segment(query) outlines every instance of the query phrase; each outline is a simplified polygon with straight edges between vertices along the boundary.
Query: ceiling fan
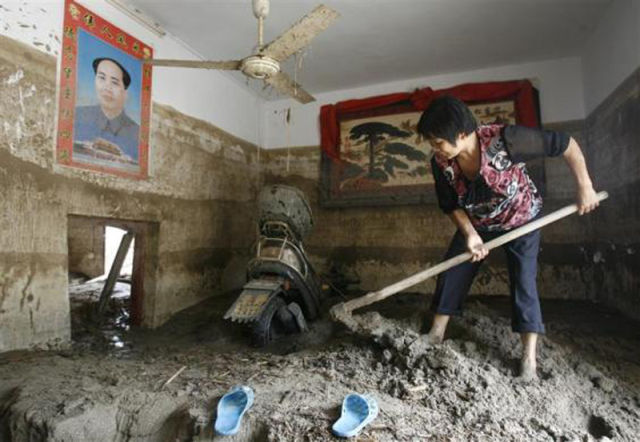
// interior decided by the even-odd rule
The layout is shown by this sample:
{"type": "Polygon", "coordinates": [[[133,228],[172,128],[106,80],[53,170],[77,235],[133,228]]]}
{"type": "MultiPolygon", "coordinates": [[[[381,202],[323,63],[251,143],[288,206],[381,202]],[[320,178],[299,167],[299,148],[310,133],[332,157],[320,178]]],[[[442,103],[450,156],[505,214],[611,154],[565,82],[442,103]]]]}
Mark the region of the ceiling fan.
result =
{"type": "Polygon", "coordinates": [[[220,61],[153,59],[146,61],[154,66],[188,67],[197,68],[227,70],[239,70],[246,76],[257,79],[261,79],[281,93],[286,94],[304,104],[315,100],[311,95],[280,69],[280,64],[292,55],[307,45],[319,33],[327,28],[339,15],[336,11],[324,5],[318,6],[274,40],[267,44],[263,44],[263,30],[264,20],[269,12],[269,0],[252,0],[253,14],[258,20],[258,43],[254,53],[240,60],[220,61]]]}

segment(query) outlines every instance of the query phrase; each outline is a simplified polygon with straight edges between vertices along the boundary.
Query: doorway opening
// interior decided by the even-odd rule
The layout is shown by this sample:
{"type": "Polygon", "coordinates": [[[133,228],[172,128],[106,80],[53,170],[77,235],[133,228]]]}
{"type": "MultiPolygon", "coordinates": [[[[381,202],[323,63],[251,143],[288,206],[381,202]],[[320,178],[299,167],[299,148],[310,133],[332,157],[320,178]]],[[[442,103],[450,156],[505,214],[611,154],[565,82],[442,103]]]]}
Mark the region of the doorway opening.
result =
{"type": "Polygon", "coordinates": [[[121,349],[126,346],[126,334],[131,327],[144,326],[145,318],[145,286],[153,285],[153,260],[148,258],[155,255],[151,246],[156,243],[153,239],[157,233],[157,224],[137,221],[69,215],[68,219],[69,273],[69,290],[72,328],[71,332],[74,343],[92,345],[98,342],[121,349]]]}

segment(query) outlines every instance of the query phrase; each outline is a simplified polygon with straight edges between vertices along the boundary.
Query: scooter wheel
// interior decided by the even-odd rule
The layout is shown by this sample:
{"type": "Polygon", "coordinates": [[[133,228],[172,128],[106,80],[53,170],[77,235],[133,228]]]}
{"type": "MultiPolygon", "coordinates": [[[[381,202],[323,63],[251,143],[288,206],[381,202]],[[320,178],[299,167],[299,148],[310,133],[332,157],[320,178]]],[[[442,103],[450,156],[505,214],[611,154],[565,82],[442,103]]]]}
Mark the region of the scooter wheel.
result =
{"type": "Polygon", "coordinates": [[[281,320],[279,312],[286,310],[286,302],[279,296],[273,296],[268,302],[258,320],[253,324],[252,335],[253,344],[258,347],[263,347],[267,345],[278,337],[287,333],[287,325],[281,320]]]}

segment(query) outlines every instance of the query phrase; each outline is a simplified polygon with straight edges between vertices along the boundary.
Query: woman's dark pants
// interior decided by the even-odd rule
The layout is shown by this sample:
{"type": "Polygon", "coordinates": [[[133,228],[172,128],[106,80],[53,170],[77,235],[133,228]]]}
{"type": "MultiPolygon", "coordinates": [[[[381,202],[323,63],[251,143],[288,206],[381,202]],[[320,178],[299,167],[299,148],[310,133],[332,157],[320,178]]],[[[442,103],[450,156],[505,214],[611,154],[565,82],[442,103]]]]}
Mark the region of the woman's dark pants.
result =
{"type": "MultiPolygon", "coordinates": [[[[544,334],[545,330],[543,324],[536,284],[537,268],[537,260],[541,232],[537,230],[518,238],[502,246],[506,253],[510,284],[510,292],[512,312],[512,331],[520,333],[535,333],[544,334]]],[[[472,282],[482,262],[465,262],[443,273],[438,277],[436,289],[431,308],[438,314],[449,315],[461,315],[463,303],[467,295],[472,282]]],[[[446,254],[445,260],[467,251],[465,238],[458,230],[453,238],[446,254]]],[[[484,233],[478,232],[485,243],[505,233],[497,232],[484,233]]]]}

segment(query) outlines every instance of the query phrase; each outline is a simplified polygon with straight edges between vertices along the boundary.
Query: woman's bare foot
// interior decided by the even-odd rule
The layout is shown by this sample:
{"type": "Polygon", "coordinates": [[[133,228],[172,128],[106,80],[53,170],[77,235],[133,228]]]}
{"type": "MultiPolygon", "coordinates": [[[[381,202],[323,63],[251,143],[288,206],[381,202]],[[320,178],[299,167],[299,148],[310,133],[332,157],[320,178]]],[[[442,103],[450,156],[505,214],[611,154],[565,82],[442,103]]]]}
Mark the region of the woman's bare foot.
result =
{"type": "Polygon", "coordinates": [[[438,345],[442,343],[443,341],[443,335],[437,333],[433,333],[431,332],[426,335],[425,336],[427,342],[431,345],[438,345]]]}
{"type": "Polygon", "coordinates": [[[537,380],[536,363],[535,359],[530,358],[526,357],[521,360],[520,365],[520,371],[518,379],[525,382],[529,382],[537,380]]]}
{"type": "Polygon", "coordinates": [[[427,335],[425,335],[426,339],[429,344],[437,345],[443,342],[444,335],[449,319],[448,315],[435,314],[432,325],[427,335]]]}

